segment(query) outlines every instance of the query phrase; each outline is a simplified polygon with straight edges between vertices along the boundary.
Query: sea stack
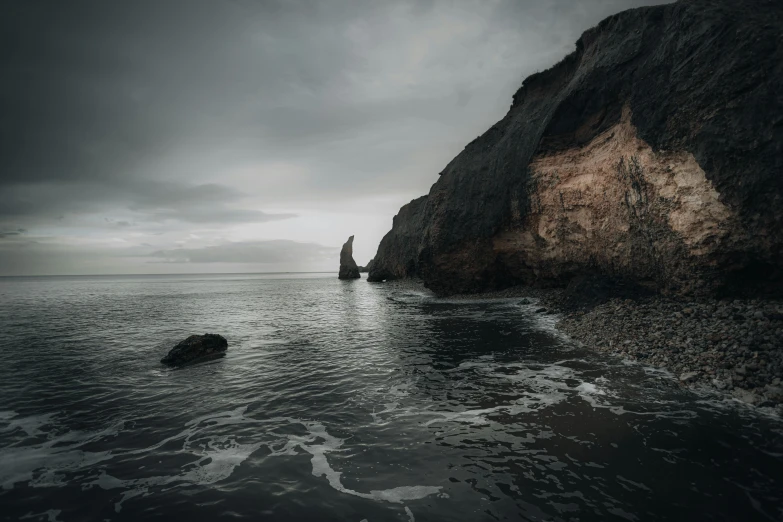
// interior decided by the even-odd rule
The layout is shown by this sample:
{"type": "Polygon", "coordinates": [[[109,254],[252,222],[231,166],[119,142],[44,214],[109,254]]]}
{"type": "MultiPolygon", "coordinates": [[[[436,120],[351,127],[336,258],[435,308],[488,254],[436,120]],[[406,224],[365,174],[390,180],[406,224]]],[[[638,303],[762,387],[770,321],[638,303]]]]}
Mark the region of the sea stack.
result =
{"type": "Polygon", "coordinates": [[[340,268],[338,277],[343,280],[352,279],[357,279],[361,278],[358,266],[352,256],[352,246],[354,237],[353,234],[343,246],[340,255],[340,268]]]}

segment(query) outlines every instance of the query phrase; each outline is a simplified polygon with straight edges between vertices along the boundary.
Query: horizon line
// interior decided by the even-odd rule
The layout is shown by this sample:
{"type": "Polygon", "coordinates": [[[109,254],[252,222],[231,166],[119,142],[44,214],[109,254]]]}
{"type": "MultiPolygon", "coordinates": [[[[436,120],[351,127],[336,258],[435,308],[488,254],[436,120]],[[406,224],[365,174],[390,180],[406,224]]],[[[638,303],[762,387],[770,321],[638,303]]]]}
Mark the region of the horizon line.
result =
{"type": "Polygon", "coordinates": [[[252,275],[297,274],[322,274],[337,273],[337,271],[276,271],[274,272],[209,272],[187,273],[128,273],[106,274],[34,274],[12,275],[0,275],[0,278],[44,277],[100,277],[123,276],[164,276],[197,275],[252,275]]]}

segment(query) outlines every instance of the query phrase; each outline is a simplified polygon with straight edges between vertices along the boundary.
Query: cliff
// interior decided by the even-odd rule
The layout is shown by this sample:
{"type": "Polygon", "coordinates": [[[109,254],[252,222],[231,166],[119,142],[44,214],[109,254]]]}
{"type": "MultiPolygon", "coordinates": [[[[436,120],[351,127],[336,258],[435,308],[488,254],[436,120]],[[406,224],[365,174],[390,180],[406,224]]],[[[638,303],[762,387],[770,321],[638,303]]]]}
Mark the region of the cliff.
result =
{"type": "Polygon", "coordinates": [[[382,240],[369,272],[368,281],[375,282],[412,277],[418,274],[418,258],[426,221],[427,196],[423,196],[403,206],[393,220],[392,230],[386,234],[382,240]]]}
{"type": "Polygon", "coordinates": [[[775,0],[682,0],[674,4],[634,9],[612,16],[581,35],[574,52],[552,68],[528,77],[514,96],[510,110],[503,119],[470,144],[446,166],[428,195],[403,207],[379,247],[369,279],[374,281],[419,275],[438,294],[492,290],[516,284],[562,285],[579,275],[597,273],[667,293],[685,294],[765,292],[783,294],[783,3],[775,0]]]}

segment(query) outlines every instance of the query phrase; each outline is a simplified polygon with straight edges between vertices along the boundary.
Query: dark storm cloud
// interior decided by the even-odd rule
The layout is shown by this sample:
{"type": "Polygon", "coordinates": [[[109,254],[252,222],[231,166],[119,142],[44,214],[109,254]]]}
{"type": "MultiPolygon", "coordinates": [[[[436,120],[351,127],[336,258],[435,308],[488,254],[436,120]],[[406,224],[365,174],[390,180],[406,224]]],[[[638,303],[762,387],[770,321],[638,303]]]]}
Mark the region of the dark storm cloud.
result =
{"type": "Polygon", "coordinates": [[[202,184],[198,185],[169,181],[141,180],[128,179],[109,184],[104,182],[88,183],[83,181],[68,183],[44,182],[30,185],[16,184],[4,186],[5,205],[0,206],[0,218],[21,220],[38,218],[52,220],[70,212],[86,213],[99,212],[109,204],[114,209],[143,215],[146,221],[158,222],[171,220],[192,223],[247,223],[271,221],[292,218],[294,214],[271,214],[256,210],[239,208],[241,201],[246,195],[236,189],[216,184],[202,184]]]}
{"type": "Polygon", "coordinates": [[[198,248],[183,248],[157,251],[150,254],[149,257],[159,258],[165,262],[180,263],[233,263],[292,264],[301,265],[333,258],[340,250],[336,247],[328,247],[313,243],[302,243],[284,240],[271,240],[267,241],[225,243],[221,245],[198,248]]]}
{"type": "Polygon", "coordinates": [[[79,0],[66,2],[6,2],[2,8],[1,55],[5,79],[1,86],[3,117],[0,129],[5,181],[27,182],[48,180],[77,181],[125,177],[128,170],[142,170],[148,158],[177,148],[181,139],[192,139],[203,133],[208,141],[216,138],[226,120],[250,110],[264,97],[273,97],[294,87],[315,92],[331,80],[334,68],[351,59],[349,49],[330,46],[328,40],[317,45],[320,50],[311,62],[300,63],[290,58],[298,52],[287,48],[293,41],[262,32],[276,26],[276,17],[317,16],[315,7],[299,3],[176,1],[103,2],[79,0]]]}
{"type": "Polygon", "coordinates": [[[652,0],[427,0],[374,1],[262,0],[68,0],[6,0],[0,4],[0,231],[54,229],[69,241],[97,234],[98,228],[160,234],[163,225],[185,237],[192,227],[211,228],[215,240],[233,225],[279,221],[316,206],[340,213],[347,202],[384,194],[403,203],[424,192],[455,153],[503,115],[524,76],[552,65],[573,48],[577,35],[604,17],[626,8],[663,2],[652,0]]]}

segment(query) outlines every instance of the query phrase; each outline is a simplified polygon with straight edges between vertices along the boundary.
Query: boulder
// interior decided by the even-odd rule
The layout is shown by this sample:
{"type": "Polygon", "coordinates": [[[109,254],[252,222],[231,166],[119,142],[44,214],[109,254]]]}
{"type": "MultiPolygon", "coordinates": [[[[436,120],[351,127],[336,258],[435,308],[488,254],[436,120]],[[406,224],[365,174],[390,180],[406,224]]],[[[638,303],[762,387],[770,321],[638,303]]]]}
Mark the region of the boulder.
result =
{"type": "Polygon", "coordinates": [[[171,366],[178,366],[207,360],[223,356],[227,349],[227,340],[220,335],[207,333],[203,335],[192,335],[174,346],[165,357],[161,359],[161,363],[171,366]]]}
{"type": "Polygon", "coordinates": [[[352,256],[352,247],[354,236],[352,235],[345,244],[344,244],[340,253],[340,268],[338,278],[344,280],[353,279],[357,279],[361,278],[359,268],[352,256]]]}

